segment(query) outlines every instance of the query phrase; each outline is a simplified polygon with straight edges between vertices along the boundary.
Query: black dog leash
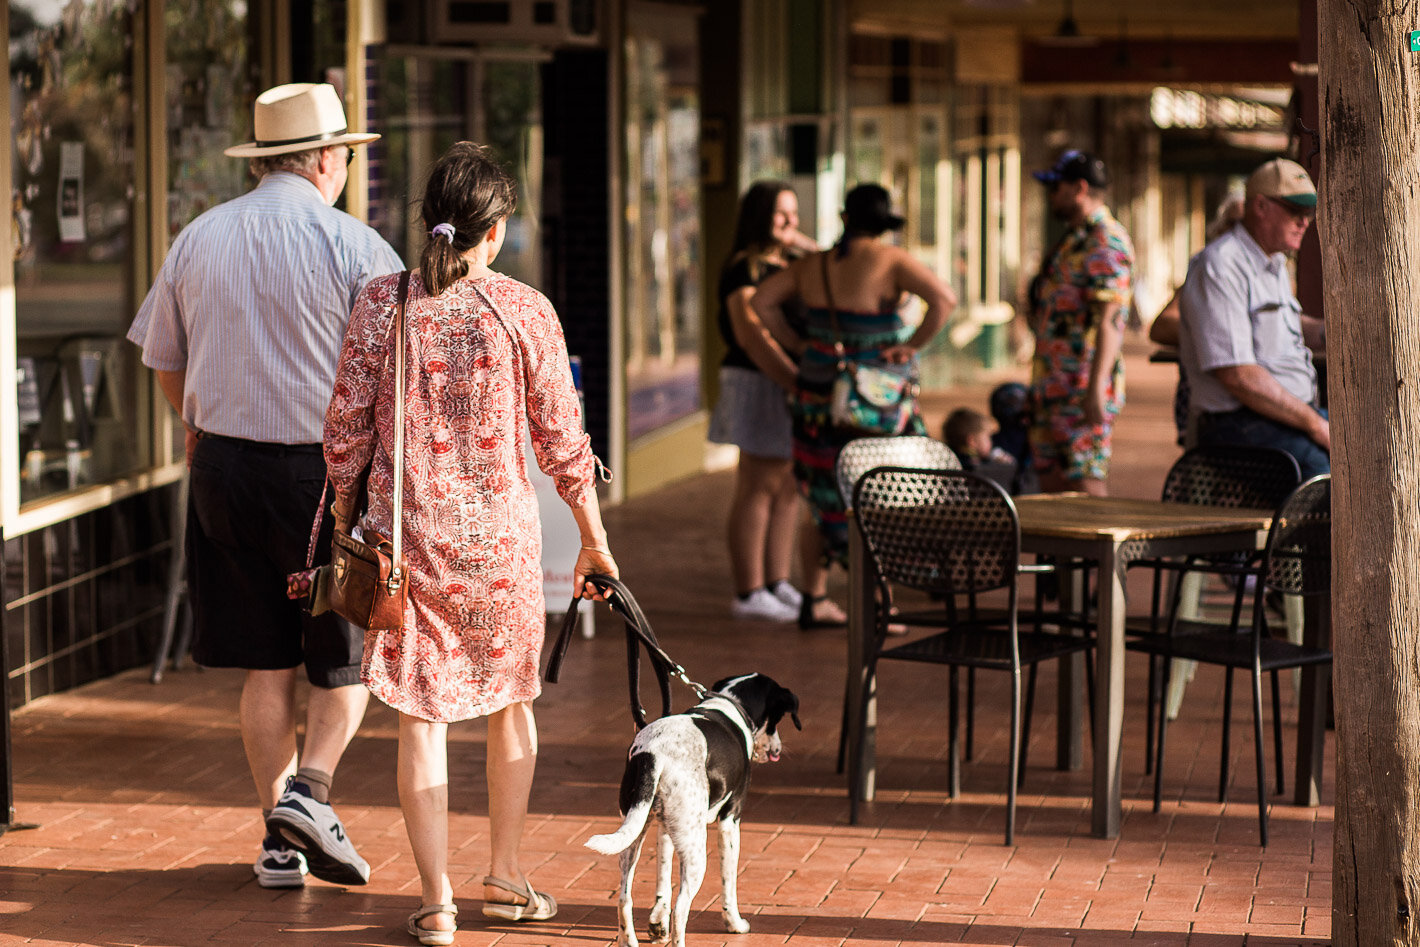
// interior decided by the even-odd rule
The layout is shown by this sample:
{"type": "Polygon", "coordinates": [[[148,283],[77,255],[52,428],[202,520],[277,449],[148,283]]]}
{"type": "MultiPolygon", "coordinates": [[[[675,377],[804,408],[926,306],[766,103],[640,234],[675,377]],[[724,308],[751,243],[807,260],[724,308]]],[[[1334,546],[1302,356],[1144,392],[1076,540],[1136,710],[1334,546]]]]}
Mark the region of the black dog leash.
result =
{"type": "MultiPolygon", "coordinates": [[[[647,618],[628,588],[619,580],[604,574],[591,574],[585,579],[606,595],[607,603],[625,619],[630,700],[633,719],[638,731],[647,725],[646,713],[640,699],[640,648],[644,647],[656,676],[663,703],[663,716],[671,713],[670,678],[672,674],[696,693],[697,699],[704,699],[708,689],[689,678],[688,673],[661,648],[647,618]]],[[[556,683],[579,617],[578,598],[574,597],[565,615],[544,676],[547,682],[556,683]]]]}

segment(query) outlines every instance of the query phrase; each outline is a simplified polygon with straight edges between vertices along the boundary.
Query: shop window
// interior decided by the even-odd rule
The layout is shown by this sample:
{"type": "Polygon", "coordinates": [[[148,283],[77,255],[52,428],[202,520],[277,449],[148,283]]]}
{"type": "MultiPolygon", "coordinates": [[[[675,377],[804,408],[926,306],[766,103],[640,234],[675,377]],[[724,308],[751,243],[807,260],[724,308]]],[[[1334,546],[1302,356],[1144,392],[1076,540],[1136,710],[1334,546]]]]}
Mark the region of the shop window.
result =
{"type": "Polygon", "coordinates": [[[625,229],[627,435],[633,439],[693,413],[701,408],[700,369],[702,338],[702,250],[700,229],[698,61],[693,13],[666,8],[653,14],[649,5],[635,5],[626,44],[626,131],[627,167],[625,229]]]}
{"type": "Polygon", "coordinates": [[[428,238],[417,205],[432,164],[453,144],[464,139],[486,143],[514,179],[519,197],[494,269],[541,289],[550,288],[542,272],[541,232],[543,144],[541,57],[520,51],[477,53],[426,48],[414,52],[405,47],[378,60],[376,131],[381,133],[377,199],[371,200],[370,221],[405,260],[416,264],[428,238]]]}
{"type": "Polygon", "coordinates": [[[129,473],[151,462],[139,433],[147,432],[148,413],[138,410],[138,352],[123,339],[135,308],[135,196],[139,190],[135,159],[134,42],[136,0],[74,0],[68,3],[14,0],[9,3],[12,173],[12,241],[14,246],[20,493],[22,503],[129,473]]]}
{"type": "Polygon", "coordinates": [[[224,156],[224,148],[251,139],[251,106],[256,94],[245,0],[167,0],[166,21],[175,28],[166,29],[166,112],[168,140],[167,227],[169,240],[201,212],[243,194],[250,186],[246,160],[224,156]],[[202,24],[200,29],[176,28],[176,24],[202,24]]]}

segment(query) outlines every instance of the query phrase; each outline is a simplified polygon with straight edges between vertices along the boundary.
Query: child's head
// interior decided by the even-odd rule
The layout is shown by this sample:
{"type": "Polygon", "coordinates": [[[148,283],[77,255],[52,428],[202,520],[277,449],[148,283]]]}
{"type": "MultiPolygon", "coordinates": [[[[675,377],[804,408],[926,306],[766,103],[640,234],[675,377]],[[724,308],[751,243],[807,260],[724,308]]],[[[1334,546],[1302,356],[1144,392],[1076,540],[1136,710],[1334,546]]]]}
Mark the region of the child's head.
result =
{"type": "Polygon", "coordinates": [[[944,425],[943,434],[947,445],[958,454],[967,457],[984,458],[990,455],[992,448],[991,435],[993,431],[993,424],[985,415],[968,408],[958,408],[950,413],[944,425]]]}

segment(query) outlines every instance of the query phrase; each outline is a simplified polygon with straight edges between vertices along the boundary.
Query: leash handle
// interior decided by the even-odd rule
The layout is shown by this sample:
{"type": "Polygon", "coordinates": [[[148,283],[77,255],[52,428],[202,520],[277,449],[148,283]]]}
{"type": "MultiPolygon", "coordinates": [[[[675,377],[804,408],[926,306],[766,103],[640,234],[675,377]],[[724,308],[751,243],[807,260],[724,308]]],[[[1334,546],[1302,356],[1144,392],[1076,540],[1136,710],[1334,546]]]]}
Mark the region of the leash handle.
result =
{"type": "MultiPolygon", "coordinates": [[[[639,697],[640,669],[639,646],[644,646],[656,674],[663,703],[663,715],[671,712],[670,678],[672,674],[694,691],[702,699],[707,689],[691,679],[685,669],[671,658],[660,646],[647,618],[627,586],[619,580],[604,574],[591,574],[585,579],[604,594],[610,607],[622,616],[626,624],[627,642],[628,678],[632,714],[638,730],[646,725],[646,716],[639,697]]],[[[550,683],[558,683],[562,665],[578,620],[578,598],[574,596],[565,615],[543,678],[550,683]]]]}

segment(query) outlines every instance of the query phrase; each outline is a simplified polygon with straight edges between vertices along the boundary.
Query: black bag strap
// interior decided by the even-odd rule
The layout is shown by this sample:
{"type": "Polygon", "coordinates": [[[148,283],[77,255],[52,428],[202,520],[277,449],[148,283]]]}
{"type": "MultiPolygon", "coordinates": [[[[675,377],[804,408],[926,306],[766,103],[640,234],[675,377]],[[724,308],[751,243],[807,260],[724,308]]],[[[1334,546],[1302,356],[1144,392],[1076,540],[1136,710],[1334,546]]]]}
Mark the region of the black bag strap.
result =
{"type": "Polygon", "coordinates": [[[846,351],[838,318],[838,314],[831,288],[829,268],[829,253],[820,251],[819,255],[826,299],[829,312],[831,330],[833,334],[835,352],[838,358],[838,370],[843,371],[846,367],[846,351]]]}
{"type": "MultiPolygon", "coordinates": [[[[640,648],[644,647],[656,675],[663,706],[662,715],[671,714],[670,678],[672,673],[696,692],[697,698],[705,696],[706,688],[690,679],[686,671],[661,648],[646,616],[627,586],[619,580],[605,574],[591,574],[585,579],[606,594],[608,604],[626,621],[628,678],[632,716],[638,731],[647,724],[645,709],[640,702],[640,648]]],[[[569,604],[543,678],[549,683],[558,683],[560,671],[579,617],[578,609],[579,597],[574,597],[569,604]]]]}

